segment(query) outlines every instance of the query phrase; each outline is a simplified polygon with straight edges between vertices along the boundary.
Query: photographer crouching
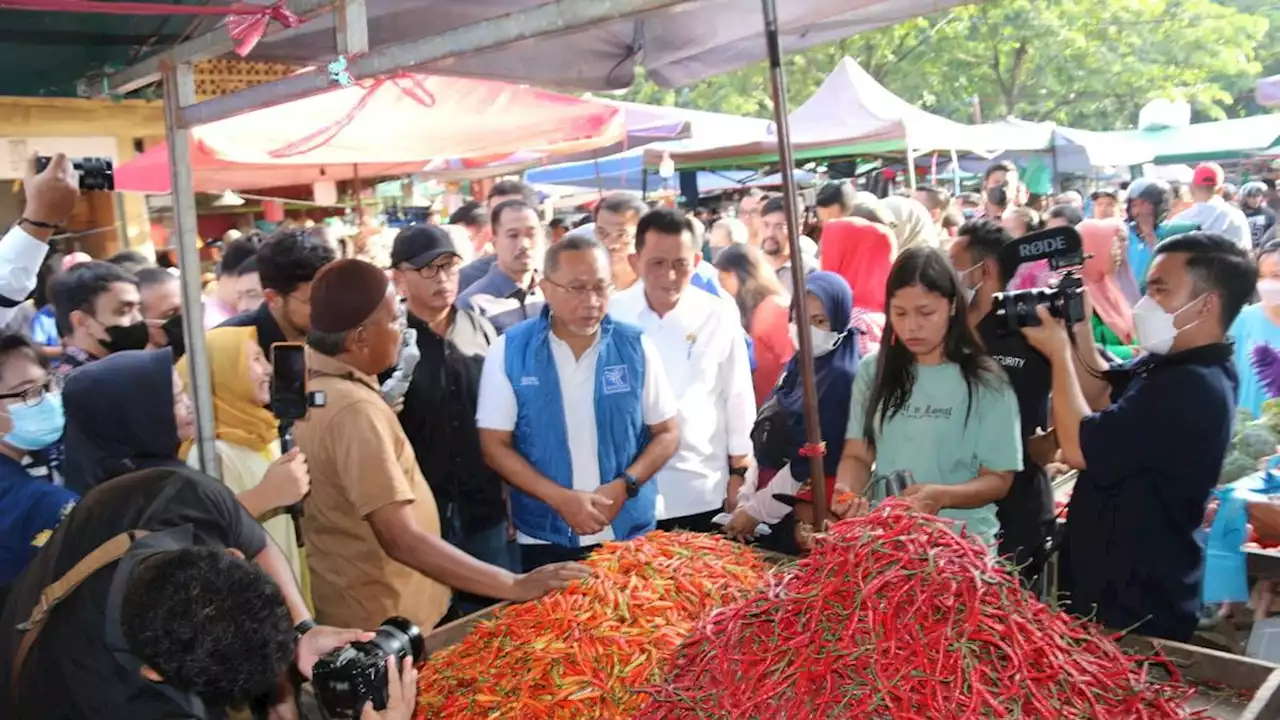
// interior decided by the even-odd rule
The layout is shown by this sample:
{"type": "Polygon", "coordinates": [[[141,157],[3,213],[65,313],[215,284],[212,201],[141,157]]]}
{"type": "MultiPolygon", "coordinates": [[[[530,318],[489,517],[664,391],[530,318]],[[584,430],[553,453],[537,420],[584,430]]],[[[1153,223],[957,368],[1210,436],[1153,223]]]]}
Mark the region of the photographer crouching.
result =
{"type": "Polygon", "coordinates": [[[1200,526],[1210,493],[1216,484],[1232,426],[1237,388],[1232,348],[1224,334],[1254,290],[1257,272],[1246,251],[1217,234],[1194,232],[1169,238],[1157,245],[1146,278],[1146,294],[1132,310],[1142,356],[1115,368],[1107,367],[1095,344],[1088,320],[1093,312],[1086,293],[1070,335],[1063,321],[1041,304],[1036,310],[1039,324],[1021,330],[1029,342],[1048,358],[1052,366],[1053,413],[1057,439],[1065,463],[1081,471],[1074,490],[1061,557],[1061,584],[1071,610],[1117,630],[1133,628],[1140,634],[1180,641],[1189,640],[1197,624],[1203,553],[1192,534],[1200,526]]]}
{"type": "MultiPolygon", "coordinates": [[[[309,678],[318,661],[335,649],[374,638],[373,634],[314,625],[283,554],[225,486],[202,473],[176,464],[125,474],[92,490],[63,522],[12,589],[0,621],[0,716],[8,720],[216,720],[250,699],[275,692],[271,720],[297,719],[289,668],[309,678]]],[[[385,712],[364,708],[362,720],[409,720],[414,703],[413,672],[406,663],[403,670],[389,666],[385,712]]]]}

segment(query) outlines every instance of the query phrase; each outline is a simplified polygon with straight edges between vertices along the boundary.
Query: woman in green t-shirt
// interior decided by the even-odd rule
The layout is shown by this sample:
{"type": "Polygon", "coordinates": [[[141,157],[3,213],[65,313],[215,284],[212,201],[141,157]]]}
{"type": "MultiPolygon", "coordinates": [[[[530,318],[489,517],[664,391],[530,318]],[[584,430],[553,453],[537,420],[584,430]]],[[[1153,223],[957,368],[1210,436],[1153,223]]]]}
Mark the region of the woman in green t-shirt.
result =
{"type": "MultiPolygon", "coordinates": [[[[909,470],[917,484],[902,493],[918,510],[956,520],[986,544],[993,544],[999,528],[994,502],[1006,495],[1015,472],[1023,468],[1019,413],[1015,395],[1003,371],[984,352],[966,322],[959,278],[939,250],[913,247],[899,255],[890,272],[887,288],[888,317],[880,351],[863,359],[854,382],[846,439],[837,472],[837,497],[844,491],[861,494],[874,478],[909,470]]],[[[865,509],[863,502],[845,502],[832,506],[837,515],[850,516],[865,509]]]]}

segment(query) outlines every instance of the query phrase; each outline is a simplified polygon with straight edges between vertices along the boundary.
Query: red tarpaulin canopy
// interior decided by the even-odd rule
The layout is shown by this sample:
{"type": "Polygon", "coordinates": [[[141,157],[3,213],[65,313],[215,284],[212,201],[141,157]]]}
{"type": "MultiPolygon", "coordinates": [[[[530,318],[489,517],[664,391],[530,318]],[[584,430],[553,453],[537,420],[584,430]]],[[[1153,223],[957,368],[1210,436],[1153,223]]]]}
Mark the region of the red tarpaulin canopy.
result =
{"type": "MultiPolygon", "coordinates": [[[[370,80],[192,129],[192,167],[197,191],[214,192],[307,184],[322,180],[347,180],[356,175],[371,177],[415,173],[429,162],[447,158],[479,163],[524,151],[551,155],[578,152],[619,142],[626,134],[624,111],[616,106],[513,84],[492,81],[405,73],[393,77],[370,80]]],[[[116,190],[160,194],[170,192],[170,174],[167,145],[150,148],[115,170],[116,190]]]]}

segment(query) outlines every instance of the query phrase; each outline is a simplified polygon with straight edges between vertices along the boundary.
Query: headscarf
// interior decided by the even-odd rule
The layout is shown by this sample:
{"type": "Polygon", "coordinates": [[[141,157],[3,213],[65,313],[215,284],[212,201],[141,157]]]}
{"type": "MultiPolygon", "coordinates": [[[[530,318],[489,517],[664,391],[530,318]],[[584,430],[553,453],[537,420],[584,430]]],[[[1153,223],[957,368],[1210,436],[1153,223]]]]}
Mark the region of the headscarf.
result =
{"type": "MultiPolygon", "coordinates": [[[[249,377],[248,359],[246,355],[246,342],[258,345],[257,328],[250,327],[222,327],[206,332],[206,345],[211,369],[216,438],[262,453],[278,438],[278,425],[275,417],[255,400],[249,377]]],[[[187,377],[188,362],[185,356],[177,365],[180,376],[187,377]]],[[[188,442],[183,445],[180,455],[185,458],[194,443],[188,442]]]]}
{"type": "Polygon", "coordinates": [[[1111,271],[1113,247],[1123,226],[1116,221],[1089,219],[1077,225],[1082,241],[1083,250],[1088,256],[1081,270],[1081,278],[1088,291],[1094,310],[1106,325],[1126,344],[1132,342],[1134,335],[1134,327],[1131,306],[1111,271]]]}
{"type": "Polygon", "coordinates": [[[63,395],[66,415],[65,460],[67,487],[83,495],[97,485],[132,471],[150,467],[181,466],[177,456],[179,442],[174,414],[173,361],[168,347],[154,350],[121,351],[76,369],[68,376],[63,395]]]}
{"type": "MultiPolygon", "coordinates": [[[[807,291],[817,297],[822,304],[833,331],[845,333],[834,350],[824,356],[813,358],[822,439],[827,443],[827,452],[823,459],[825,477],[834,476],[840,459],[840,451],[847,426],[852,388],[860,357],[856,333],[850,329],[853,293],[844,279],[836,273],[821,271],[809,274],[806,279],[807,291]]],[[[783,378],[775,392],[779,403],[789,414],[793,444],[790,463],[793,478],[809,478],[811,459],[800,455],[799,450],[805,443],[803,395],[798,353],[788,363],[783,378]]],[[[797,323],[800,331],[808,331],[807,313],[797,323]]]]}
{"type": "Polygon", "coordinates": [[[823,269],[838,274],[848,283],[853,293],[853,306],[880,313],[885,311],[886,284],[892,263],[893,240],[890,228],[858,218],[845,218],[828,222],[824,225],[821,263],[823,269]]]}
{"type": "Polygon", "coordinates": [[[912,198],[893,196],[883,200],[884,209],[895,219],[894,231],[897,237],[897,250],[899,254],[911,247],[919,245],[937,248],[939,244],[938,231],[927,210],[921,203],[912,198]]]}

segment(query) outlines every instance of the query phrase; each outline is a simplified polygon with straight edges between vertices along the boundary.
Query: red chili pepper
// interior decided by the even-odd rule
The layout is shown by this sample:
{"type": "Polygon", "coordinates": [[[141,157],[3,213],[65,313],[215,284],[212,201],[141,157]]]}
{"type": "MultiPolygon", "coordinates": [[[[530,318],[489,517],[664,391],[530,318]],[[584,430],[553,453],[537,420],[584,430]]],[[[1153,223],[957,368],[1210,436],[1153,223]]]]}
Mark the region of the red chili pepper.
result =
{"type": "Polygon", "coordinates": [[[1165,682],[1148,677],[1142,667],[1150,659],[1129,657],[1097,627],[1056,612],[1020,587],[1011,568],[945,521],[910,511],[902,501],[892,500],[867,516],[839,522],[817,538],[812,552],[762,591],[701,621],[669,661],[666,677],[647,690],[651,700],[635,720],[762,720],[766,718],[927,718],[934,720],[969,718],[1203,718],[1185,705],[1193,690],[1177,681],[1165,682]]]}

